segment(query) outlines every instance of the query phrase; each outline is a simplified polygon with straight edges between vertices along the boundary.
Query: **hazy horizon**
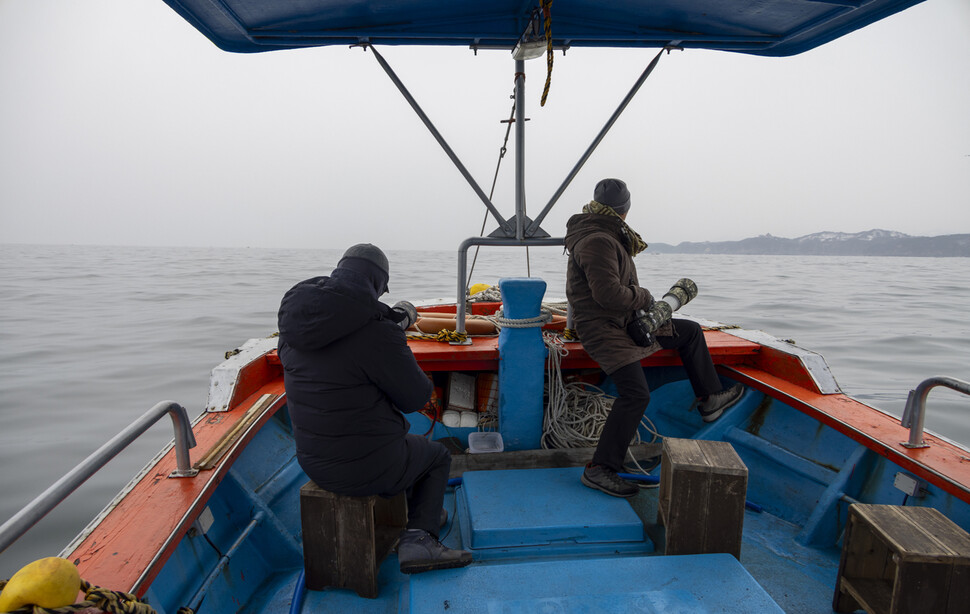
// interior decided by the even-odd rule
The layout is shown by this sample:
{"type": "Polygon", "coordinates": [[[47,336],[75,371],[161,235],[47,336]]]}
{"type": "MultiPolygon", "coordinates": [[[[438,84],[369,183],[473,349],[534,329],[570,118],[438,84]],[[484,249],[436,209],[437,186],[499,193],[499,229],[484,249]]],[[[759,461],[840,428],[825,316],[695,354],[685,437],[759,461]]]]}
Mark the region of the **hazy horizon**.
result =
{"type": "MultiPolygon", "coordinates": [[[[447,250],[481,231],[485,208],[368,52],[339,46],[248,55],[221,52],[161,0],[0,1],[0,135],[0,239],[2,243],[307,248],[370,242],[395,250],[415,244],[447,250]]],[[[808,52],[784,59],[695,50],[667,54],[541,226],[552,236],[563,236],[566,219],[591,198],[593,185],[603,177],[620,177],[631,187],[633,206],[628,220],[649,242],[724,241],[763,235],[798,237],[824,231],[854,233],[880,227],[919,237],[970,232],[970,1],[930,0],[808,52]],[[932,53],[915,53],[911,41],[932,41],[932,53]]],[[[526,64],[526,196],[529,216],[537,216],[657,50],[574,49],[556,55],[547,105],[538,106],[546,71],[544,59],[526,64]]],[[[382,53],[487,194],[510,112],[514,65],[506,51],[473,53],[465,48],[385,47],[382,53]]],[[[515,149],[509,143],[493,201],[503,217],[513,216],[515,149]]]]}

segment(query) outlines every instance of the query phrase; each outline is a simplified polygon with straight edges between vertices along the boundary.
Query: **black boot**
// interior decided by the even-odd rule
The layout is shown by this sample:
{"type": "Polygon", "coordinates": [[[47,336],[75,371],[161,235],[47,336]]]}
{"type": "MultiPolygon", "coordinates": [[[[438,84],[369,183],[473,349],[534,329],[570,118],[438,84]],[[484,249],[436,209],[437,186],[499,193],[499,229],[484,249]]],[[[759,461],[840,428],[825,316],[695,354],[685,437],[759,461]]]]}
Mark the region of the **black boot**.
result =
{"type": "Polygon", "coordinates": [[[417,573],[439,569],[457,568],[466,566],[472,562],[472,555],[469,551],[450,549],[442,544],[433,536],[424,530],[416,529],[409,529],[402,532],[397,549],[400,568],[400,572],[408,574],[417,573]]]}
{"type": "Polygon", "coordinates": [[[741,384],[736,384],[729,388],[713,394],[698,403],[698,409],[704,422],[712,422],[718,419],[724,411],[734,405],[743,395],[744,389],[741,384]]]}

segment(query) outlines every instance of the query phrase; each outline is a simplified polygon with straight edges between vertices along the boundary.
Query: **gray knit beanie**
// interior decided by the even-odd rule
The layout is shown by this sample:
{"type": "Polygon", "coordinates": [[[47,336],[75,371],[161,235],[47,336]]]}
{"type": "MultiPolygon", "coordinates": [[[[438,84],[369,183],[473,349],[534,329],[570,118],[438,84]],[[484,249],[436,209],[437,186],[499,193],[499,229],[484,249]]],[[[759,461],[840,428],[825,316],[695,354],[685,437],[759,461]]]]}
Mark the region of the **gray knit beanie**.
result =
{"type": "Polygon", "coordinates": [[[349,258],[357,258],[369,261],[379,267],[385,273],[389,275],[389,263],[387,258],[381,249],[374,245],[369,244],[357,244],[347,249],[342,256],[341,260],[349,258]]]}
{"type": "Polygon", "coordinates": [[[373,244],[357,244],[346,250],[338,263],[336,267],[352,270],[362,275],[371,282],[378,295],[388,292],[389,270],[389,262],[382,250],[373,244]]]}
{"type": "Polygon", "coordinates": [[[602,179],[596,186],[593,195],[594,200],[604,205],[611,207],[617,214],[622,215],[628,211],[631,204],[630,197],[630,193],[625,183],[621,180],[613,178],[602,179]]]}

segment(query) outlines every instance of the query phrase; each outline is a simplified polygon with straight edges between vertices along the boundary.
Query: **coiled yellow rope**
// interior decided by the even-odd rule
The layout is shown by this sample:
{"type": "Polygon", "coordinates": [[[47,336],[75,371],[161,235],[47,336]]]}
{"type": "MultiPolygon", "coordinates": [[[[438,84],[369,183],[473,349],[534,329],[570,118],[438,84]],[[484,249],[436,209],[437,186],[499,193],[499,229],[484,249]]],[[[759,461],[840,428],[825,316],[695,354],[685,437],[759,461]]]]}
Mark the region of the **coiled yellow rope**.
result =
{"type": "MultiPolygon", "coordinates": [[[[46,608],[34,605],[15,610],[10,614],[71,614],[95,608],[111,614],[158,614],[151,606],[130,593],[115,591],[92,585],[86,581],[81,580],[81,588],[85,595],[85,600],[71,605],[58,608],[46,608]]],[[[178,608],[177,614],[194,614],[193,610],[186,607],[178,608]]],[[[6,585],[7,581],[0,581],[0,591],[6,585]]]]}
{"type": "Polygon", "coordinates": [[[432,341],[464,343],[468,337],[467,333],[460,333],[454,330],[443,329],[435,334],[408,334],[407,337],[409,340],[432,341]]]}

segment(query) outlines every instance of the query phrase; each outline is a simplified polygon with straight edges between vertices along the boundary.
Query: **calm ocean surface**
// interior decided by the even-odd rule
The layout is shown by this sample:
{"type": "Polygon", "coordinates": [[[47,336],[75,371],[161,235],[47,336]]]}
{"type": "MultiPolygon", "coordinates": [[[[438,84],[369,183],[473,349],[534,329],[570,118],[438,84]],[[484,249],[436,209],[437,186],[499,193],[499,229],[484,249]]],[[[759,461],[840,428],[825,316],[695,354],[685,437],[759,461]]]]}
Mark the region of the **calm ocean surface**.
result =
{"type": "MultiPolygon", "coordinates": [[[[193,419],[205,406],[209,371],[223,359],[223,354],[250,339],[276,332],[276,313],[282,294],[298,280],[330,272],[342,250],[283,250],[0,245],[0,521],[4,521],[159,400],[174,400],[185,406],[193,419]]],[[[636,260],[643,284],[660,294],[681,276],[696,280],[701,295],[684,310],[689,314],[774,334],[823,354],[844,391],[870,405],[900,416],[909,390],[928,377],[943,374],[970,381],[970,259],[681,255],[642,255],[636,260]]],[[[6,578],[27,561],[56,554],[172,436],[171,422],[166,417],[0,557],[0,578],[6,578]]],[[[389,251],[392,273],[388,301],[455,295],[455,252],[389,251]]],[[[926,428],[970,446],[970,400],[954,392],[936,388],[929,396],[926,428]]],[[[481,254],[472,281],[496,284],[499,276],[527,276],[525,251],[492,249],[481,254]]],[[[565,258],[560,248],[531,249],[531,275],[547,279],[547,297],[564,297],[565,258]]]]}

